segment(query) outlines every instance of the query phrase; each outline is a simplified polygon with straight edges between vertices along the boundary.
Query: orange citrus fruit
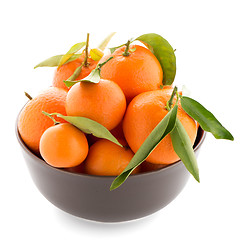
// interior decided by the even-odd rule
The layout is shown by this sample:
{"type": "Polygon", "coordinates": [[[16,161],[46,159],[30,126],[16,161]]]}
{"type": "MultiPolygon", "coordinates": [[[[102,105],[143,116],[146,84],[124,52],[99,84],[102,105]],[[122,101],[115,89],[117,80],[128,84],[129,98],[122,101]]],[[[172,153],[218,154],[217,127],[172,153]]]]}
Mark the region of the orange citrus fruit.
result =
{"type": "MultiPolygon", "coordinates": [[[[118,175],[123,171],[130,161],[134,155],[130,148],[126,147],[121,147],[117,145],[116,144],[104,139],[100,139],[102,140],[99,140],[90,147],[89,153],[85,161],[85,170],[87,174],[96,175],[110,176],[114,176],[118,175]]],[[[135,173],[140,172],[138,168],[137,167],[133,173],[135,173]]],[[[120,141],[124,146],[124,141],[120,140],[120,141]]]]}
{"type": "Polygon", "coordinates": [[[76,83],[69,91],[67,95],[66,104],[66,109],[67,115],[72,116],[79,116],[89,118],[101,124],[110,130],[114,128],[119,124],[123,117],[125,112],[126,106],[126,100],[124,95],[120,87],[115,83],[111,81],[107,80],[100,80],[100,82],[96,84],[95,83],[83,82],[76,83]]]}
{"type": "Polygon", "coordinates": [[[53,126],[47,129],[43,134],[40,140],[40,153],[43,158],[49,165],[60,168],[67,168],[74,167],[80,164],[84,161],[87,156],[88,152],[88,143],[84,133],[72,125],[68,123],[62,123],[53,126]]]}
{"type": "MultiPolygon", "coordinates": [[[[159,62],[152,52],[148,49],[139,45],[130,45],[130,50],[128,56],[123,56],[126,46],[121,47],[118,49],[111,55],[113,58],[102,67],[101,72],[101,78],[111,80],[115,82],[120,86],[124,93],[128,102],[134,97],[140,93],[152,90],[160,89],[160,85],[162,85],[163,76],[163,72],[161,66],[159,62]]],[[[106,56],[101,60],[103,61],[109,58],[110,56],[106,56]]]]}
{"type": "MultiPolygon", "coordinates": [[[[24,107],[20,113],[18,120],[18,129],[22,139],[32,152],[39,154],[39,142],[42,135],[44,131],[48,128],[53,125],[53,121],[49,117],[45,116],[42,112],[43,111],[50,113],[56,112],[61,114],[66,115],[65,106],[65,102],[67,94],[65,90],[58,88],[54,87],[50,87],[50,88],[42,92],[37,96],[28,102],[24,107]]],[[[57,121],[62,122],[66,122],[60,118],[56,118],[57,121]]]]}
{"type": "MultiPolygon", "coordinates": [[[[169,100],[172,93],[172,88],[165,88],[167,89],[151,91],[143,93],[137,96],[132,100],[127,109],[123,122],[123,128],[124,134],[128,144],[134,152],[136,152],[151,132],[157,125],[165,116],[168,112],[165,107],[168,100],[169,100]]],[[[148,157],[146,161],[156,164],[170,164],[176,162],[179,158],[175,152],[173,148],[170,135],[167,135],[158,145],[148,157]]],[[[179,106],[177,116],[183,125],[189,136],[193,145],[197,134],[197,125],[195,121],[184,111],[179,102],[179,106]]]]}

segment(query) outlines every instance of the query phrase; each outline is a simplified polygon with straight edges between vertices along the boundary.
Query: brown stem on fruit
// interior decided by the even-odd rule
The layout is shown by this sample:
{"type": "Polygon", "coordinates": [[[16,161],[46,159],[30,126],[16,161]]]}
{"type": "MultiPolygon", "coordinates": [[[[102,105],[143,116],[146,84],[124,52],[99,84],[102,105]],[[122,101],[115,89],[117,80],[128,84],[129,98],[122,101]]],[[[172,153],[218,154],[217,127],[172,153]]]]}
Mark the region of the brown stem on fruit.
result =
{"type": "Polygon", "coordinates": [[[88,54],[89,40],[89,33],[87,33],[87,37],[85,51],[85,56],[83,64],[86,68],[89,64],[88,61],[88,54]]]}
{"type": "Polygon", "coordinates": [[[129,51],[129,47],[131,42],[129,39],[127,43],[126,42],[126,47],[124,53],[121,55],[125,56],[129,56],[130,55],[129,51]]]}
{"type": "Polygon", "coordinates": [[[26,92],[24,92],[26,97],[30,100],[32,100],[32,99],[31,95],[26,92]]]}

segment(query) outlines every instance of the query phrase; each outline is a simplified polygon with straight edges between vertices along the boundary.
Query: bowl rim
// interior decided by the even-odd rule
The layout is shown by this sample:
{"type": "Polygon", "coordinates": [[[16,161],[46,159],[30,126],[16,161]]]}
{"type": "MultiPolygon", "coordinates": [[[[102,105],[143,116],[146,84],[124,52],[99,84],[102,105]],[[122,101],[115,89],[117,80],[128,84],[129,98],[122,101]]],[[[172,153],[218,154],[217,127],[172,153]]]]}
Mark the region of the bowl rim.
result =
{"type": "MultiPolygon", "coordinates": [[[[44,160],[33,153],[26,145],[22,139],[19,132],[18,127],[18,121],[20,113],[19,113],[16,119],[15,127],[15,131],[17,139],[20,145],[25,152],[29,155],[39,164],[45,167],[48,167],[53,169],[64,174],[68,174],[87,178],[106,179],[114,179],[118,176],[112,176],[92,175],[84,173],[80,173],[67,171],[63,168],[57,168],[52,166],[48,164],[44,160]]],[[[128,178],[134,178],[149,175],[156,174],[163,171],[166,171],[179,165],[179,164],[183,164],[183,163],[180,158],[179,160],[171,164],[167,165],[162,168],[146,172],[143,172],[135,174],[131,174],[128,178]]],[[[204,141],[206,137],[206,131],[205,131],[199,126],[198,131],[197,129],[197,134],[199,133],[199,129],[201,129],[202,133],[202,135],[198,143],[194,148],[194,152],[198,150],[204,141]]]]}

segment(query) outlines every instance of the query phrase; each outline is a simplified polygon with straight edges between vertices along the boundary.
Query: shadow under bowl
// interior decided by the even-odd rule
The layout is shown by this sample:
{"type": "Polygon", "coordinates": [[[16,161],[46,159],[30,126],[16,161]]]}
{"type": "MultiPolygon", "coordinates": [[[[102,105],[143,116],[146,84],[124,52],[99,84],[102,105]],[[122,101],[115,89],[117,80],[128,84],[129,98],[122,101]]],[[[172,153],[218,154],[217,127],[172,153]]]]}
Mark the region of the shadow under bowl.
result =
{"type": "MultiPolygon", "coordinates": [[[[161,209],[170,203],[181,192],[188,180],[190,174],[186,169],[184,165],[180,160],[163,168],[153,171],[129,176],[125,183],[114,191],[109,190],[111,184],[115,178],[114,176],[96,176],[78,173],[70,172],[64,169],[55,168],[49,165],[42,159],[33,154],[25,145],[18,131],[16,123],[16,135],[32,179],[35,184],[44,197],[57,207],[71,214],[85,219],[103,222],[118,222],[127,221],[144,217],[153,213],[161,209]]],[[[200,127],[196,139],[194,146],[194,153],[198,155],[206,134],[200,127]]]]}

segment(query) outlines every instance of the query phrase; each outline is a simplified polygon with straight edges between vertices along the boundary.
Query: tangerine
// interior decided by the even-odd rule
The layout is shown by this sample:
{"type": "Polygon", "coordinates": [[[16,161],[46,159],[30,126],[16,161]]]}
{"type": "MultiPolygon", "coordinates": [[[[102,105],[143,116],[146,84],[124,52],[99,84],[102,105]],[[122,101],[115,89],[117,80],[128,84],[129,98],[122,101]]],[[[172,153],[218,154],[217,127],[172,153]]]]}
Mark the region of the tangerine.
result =
{"type": "Polygon", "coordinates": [[[115,128],[119,124],[123,117],[126,109],[126,100],[124,95],[120,87],[115,83],[111,81],[107,80],[100,80],[100,83],[80,82],[76,83],[69,91],[67,95],[66,104],[66,109],[67,115],[72,116],[79,116],[89,118],[96,121],[104,126],[109,130],[115,128]]]}
{"type": "MultiPolygon", "coordinates": [[[[130,148],[126,146],[126,142],[122,140],[119,140],[122,145],[125,145],[125,147],[121,147],[117,145],[116,144],[104,139],[100,139],[100,140],[93,144],[90,148],[89,153],[85,161],[85,170],[87,174],[95,175],[110,176],[114,176],[118,175],[123,171],[130,161],[134,155],[134,154],[130,148]]],[[[140,168],[136,168],[133,172],[134,173],[138,173],[140,168]]]]}
{"type": "MultiPolygon", "coordinates": [[[[170,98],[172,92],[172,88],[165,88],[167,89],[151,91],[143,93],[137,96],[132,100],[127,109],[125,116],[123,120],[123,129],[126,140],[133,152],[136,152],[148,136],[157,125],[165,116],[169,112],[165,107],[167,102],[170,98]]],[[[151,153],[146,160],[151,163],[158,164],[170,164],[176,162],[179,158],[175,152],[173,148],[170,135],[167,135],[158,145],[151,153]]],[[[192,144],[194,143],[197,133],[197,125],[195,121],[184,111],[179,103],[178,111],[177,116],[183,125],[189,136],[192,144]]]]}
{"type": "MultiPolygon", "coordinates": [[[[114,57],[102,67],[101,72],[101,76],[103,79],[107,79],[111,80],[115,82],[120,86],[124,93],[128,103],[134,97],[139,94],[147,91],[159,89],[162,84],[163,77],[163,73],[162,68],[159,62],[152,52],[148,49],[139,45],[130,45],[129,50],[129,55],[125,56],[124,54],[126,49],[126,46],[121,47],[118,49],[110,56],[114,57]]],[[[110,57],[108,56],[104,56],[102,60],[103,61],[110,57]]]]}
{"type": "MultiPolygon", "coordinates": [[[[39,155],[39,145],[40,139],[45,130],[53,125],[53,121],[48,117],[43,114],[42,111],[45,111],[49,113],[57,112],[61,114],[66,115],[65,104],[67,93],[65,90],[58,88],[54,87],[50,87],[49,89],[43,91],[37,96],[28,102],[24,107],[20,113],[18,120],[18,129],[21,137],[30,150],[39,155]]],[[[57,121],[62,122],[66,122],[60,118],[56,118],[57,121]]]]}
{"type": "Polygon", "coordinates": [[[83,162],[87,156],[88,152],[88,143],[84,133],[79,130],[79,129],[68,123],[61,123],[48,128],[43,134],[40,140],[40,153],[44,160],[50,165],[54,167],[63,168],[69,168],[77,166],[83,162]]]}

